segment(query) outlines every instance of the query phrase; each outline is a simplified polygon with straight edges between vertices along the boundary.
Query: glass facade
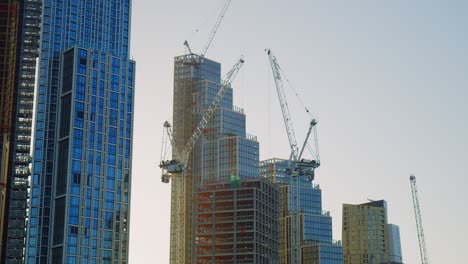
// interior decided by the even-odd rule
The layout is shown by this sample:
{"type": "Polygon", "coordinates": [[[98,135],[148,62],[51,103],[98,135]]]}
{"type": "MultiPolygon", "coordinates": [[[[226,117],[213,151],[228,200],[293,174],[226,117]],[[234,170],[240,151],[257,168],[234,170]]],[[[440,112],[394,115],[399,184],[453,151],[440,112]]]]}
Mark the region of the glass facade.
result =
{"type": "Polygon", "coordinates": [[[31,264],[90,263],[128,263],[129,204],[130,198],[135,63],[129,59],[130,0],[107,1],[45,0],[43,4],[42,33],[36,102],[32,178],[26,253],[26,262],[31,264]]]}
{"type": "MultiPolygon", "coordinates": [[[[243,109],[233,106],[233,92],[231,87],[226,87],[225,95],[219,106],[215,111],[213,116],[204,129],[203,133],[195,147],[195,152],[201,154],[194,156],[194,175],[200,177],[197,181],[199,187],[209,183],[221,182],[230,180],[231,175],[239,176],[240,179],[253,178],[258,178],[259,171],[258,167],[259,161],[259,146],[256,137],[246,134],[246,118],[243,109]]],[[[203,115],[210,105],[220,88],[220,84],[205,80],[195,83],[195,96],[197,103],[195,117],[195,126],[199,122],[203,115]]]]}
{"type": "Polygon", "coordinates": [[[389,253],[389,262],[394,263],[403,263],[402,258],[402,253],[400,237],[400,233],[399,226],[392,224],[388,224],[387,227],[387,237],[389,253]]]}
{"type": "MultiPolygon", "coordinates": [[[[270,183],[259,181],[259,145],[256,137],[246,133],[246,118],[244,110],[233,105],[233,89],[228,85],[219,104],[215,109],[212,117],[204,128],[191,153],[184,178],[172,178],[171,217],[171,243],[170,263],[276,263],[278,258],[277,241],[277,227],[274,223],[277,219],[277,204],[278,189],[270,183]],[[245,233],[256,238],[257,243],[247,243],[233,228],[242,228],[244,224],[245,233]],[[213,229],[209,223],[217,225],[213,229]],[[242,199],[237,197],[246,194],[242,199]]],[[[175,57],[173,130],[177,150],[181,151],[217,95],[221,88],[221,65],[214,61],[192,54],[175,57]]]]}
{"type": "MultiPolygon", "coordinates": [[[[301,221],[302,261],[304,263],[337,264],[343,262],[341,243],[333,241],[332,234],[332,219],[329,212],[322,210],[321,190],[320,187],[309,182],[305,176],[299,176],[299,183],[300,186],[299,193],[300,200],[299,207],[301,221]]],[[[281,197],[283,204],[280,221],[283,232],[281,244],[281,263],[289,263],[290,247],[290,217],[289,211],[292,206],[292,199],[293,195],[290,189],[291,181],[291,177],[286,172],[289,161],[280,159],[271,159],[260,162],[260,176],[268,178],[283,187],[283,196],[281,197]]]]}

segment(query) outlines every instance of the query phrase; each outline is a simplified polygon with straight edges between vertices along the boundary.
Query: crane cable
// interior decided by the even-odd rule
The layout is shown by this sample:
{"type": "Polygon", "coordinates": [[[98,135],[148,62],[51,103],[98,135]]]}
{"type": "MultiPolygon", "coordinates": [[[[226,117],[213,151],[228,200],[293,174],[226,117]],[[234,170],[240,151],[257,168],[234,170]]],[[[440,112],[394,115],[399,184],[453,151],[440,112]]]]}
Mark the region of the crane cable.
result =
{"type": "MultiPolygon", "coordinates": [[[[297,91],[289,80],[287,76],[282,69],[280,65],[277,65],[281,73],[291,89],[296,96],[303,107],[306,113],[311,119],[315,119],[303,101],[299,95],[297,91]]],[[[307,149],[312,156],[318,159],[319,158],[318,149],[315,151],[307,142],[306,147],[307,149]]]]}
{"type": "Polygon", "coordinates": [[[289,86],[296,96],[301,104],[304,108],[308,116],[312,119],[313,119],[313,117],[310,112],[306,105],[305,105],[303,101],[296,90],[292,85],[292,84],[289,80],[287,76],[283,71],[281,67],[281,66],[278,65],[278,67],[281,73],[289,85],[289,86]]]}

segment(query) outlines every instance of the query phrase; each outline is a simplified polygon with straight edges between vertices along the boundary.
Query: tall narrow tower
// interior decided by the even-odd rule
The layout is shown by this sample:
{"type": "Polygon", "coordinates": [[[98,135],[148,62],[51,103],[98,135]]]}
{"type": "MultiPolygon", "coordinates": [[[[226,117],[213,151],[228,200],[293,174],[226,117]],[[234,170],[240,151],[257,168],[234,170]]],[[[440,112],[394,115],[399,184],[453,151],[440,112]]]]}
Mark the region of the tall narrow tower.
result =
{"type": "Polygon", "coordinates": [[[23,263],[26,231],[26,218],[28,202],[29,183],[31,156],[30,157],[31,145],[34,93],[37,58],[39,54],[39,47],[42,1],[34,0],[21,0],[18,9],[9,9],[10,13],[18,13],[18,31],[16,49],[15,63],[10,63],[10,67],[15,66],[15,77],[11,79],[14,83],[14,88],[9,129],[10,133],[10,145],[6,168],[7,183],[4,187],[6,192],[6,208],[1,217],[4,221],[3,234],[0,238],[3,250],[0,254],[0,263],[23,263]]]}
{"type": "MultiPolygon", "coordinates": [[[[174,137],[176,144],[175,148],[181,153],[185,144],[192,135],[197,122],[194,112],[196,111],[199,117],[203,106],[207,109],[208,100],[214,97],[204,98],[206,100],[199,101],[195,89],[196,84],[207,82],[218,84],[220,83],[221,68],[220,64],[195,54],[189,54],[181,56],[175,58],[174,65],[174,82],[173,125],[174,137]]],[[[193,172],[194,167],[193,163],[194,155],[191,154],[186,165],[186,170],[183,178],[173,178],[171,185],[171,219],[170,264],[178,264],[191,263],[193,232],[192,217],[193,219],[193,202],[195,183],[193,172]]],[[[192,152],[198,151],[198,144],[192,152]]]]}
{"type": "Polygon", "coordinates": [[[416,183],[416,177],[413,175],[410,176],[410,181],[412,193],[413,202],[415,214],[418,236],[421,258],[422,264],[430,264],[427,252],[424,233],[423,229],[421,213],[419,202],[418,193],[416,183]]]}
{"type": "Polygon", "coordinates": [[[133,129],[134,84],[135,62],[130,59],[130,36],[131,0],[78,1],[74,0],[52,0],[42,2],[42,24],[35,115],[31,185],[26,247],[26,264],[96,263],[128,263],[130,200],[133,129]]]}
{"type": "Polygon", "coordinates": [[[0,1],[0,250],[0,262],[3,257],[4,247],[3,236],[4,214],[8,209],[7,178],[9,155],[9,150],[12,146],[11,141],[11,116],[13,109],[15,71],[17,35],[19,16],[19,8],[20,0],[14,1],[0,1]]]}

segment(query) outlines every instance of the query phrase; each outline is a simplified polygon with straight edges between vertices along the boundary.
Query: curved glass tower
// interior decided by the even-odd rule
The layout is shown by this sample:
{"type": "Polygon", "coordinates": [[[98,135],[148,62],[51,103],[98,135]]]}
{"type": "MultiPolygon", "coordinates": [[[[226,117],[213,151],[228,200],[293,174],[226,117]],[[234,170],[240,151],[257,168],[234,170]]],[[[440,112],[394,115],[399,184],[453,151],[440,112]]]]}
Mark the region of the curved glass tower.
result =
{"type": "Polygon", "coordinates": [[[32,264],[115,263],[128,263],[129,206],[130,196],[135,63],[129,59],[131,0],[80,1],[76,0],[44,0],[43,5],[42,33],[36,96],[33,159],[26,254],[26,263],[32,264]]]}

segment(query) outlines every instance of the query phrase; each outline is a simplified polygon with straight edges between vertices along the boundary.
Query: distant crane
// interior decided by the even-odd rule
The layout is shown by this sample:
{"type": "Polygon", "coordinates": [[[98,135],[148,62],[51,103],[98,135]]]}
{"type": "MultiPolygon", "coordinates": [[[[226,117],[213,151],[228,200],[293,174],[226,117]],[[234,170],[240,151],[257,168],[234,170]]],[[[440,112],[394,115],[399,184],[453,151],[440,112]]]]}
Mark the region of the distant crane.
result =
{"type": "Polygon", "coordinates": [[[181,152],[178,151],[171,125],[167,120],[164,124],[163,142],[162,146],[161,161],[159,166],[162,170],[162,183],[168,183],[172,178],[172,192],[177,192],[171,201],[171,231],[171,247],[177,248],[177,250],[171,250],[170,264],[183,264],[185,259],[185,212],[185,189],[186,191],[185,178],[186,167],[192,149],[202,133],[206,125],[212,117],[216,109],[222,100],[227,87],[234,79],[244,62],[242,56],[229,72],[221,85],[219,90],[208,109],[204,113],[196,128],[181,152]],[[169,153],[170,151],[173,156],[169,159],[169,153]]]}
{"type": "Polygon", "coordinates": [[[271,66],[282,111],[283,118],[285,125],[291,150],[289,161],[286,169],[286,173],[291,176],[291,206],[290,210],[291,214],[291,259],[290,263],[297,264],[302,263],[301,240],[301,225],[299,213],[300,209],[300,187],[299,176],[306,176],[309,181],[314,180],[315,171],[320,165],[320,161],[318,149],[318,143],[316,127],[317,121],[312,119],[304,142],[299,152],[299,150],[288,106],[281,76],[281,70],[276,58],[272,53],[271,50],[267,50],[271,66]],[[308,140],[312,131],[314,135],[315,149],[310,151],[315,158],[312,160],[307,160],[302,158],[303,152],[307,145],[308,140]]]}
{"type": "Polygon", "coordinates": [[[415,214],[418,236],[420,251],[421,258],[422,264],[430,264],[426,246],[425,239],[422,222],[421,212],[420,208],[417,188],[416,183],[416,178],[413,174],[411,175],[410,176],[410,181],[412,193],[413,202],[415,214]]]}
{"type": "MultiPolygon", "coordinates": [[[[232,0],[227,0],[221,11],[221,12],[210,34],[200,55],[201,58],[205,58],[204,57],[208,50],[210,46],[225,15],[230,5],[232,0]]],[[[184,44],[189,52],[189,54],[194,54],[191,49],[189,44],[187,40],[185,40],[184,44]]]]}

